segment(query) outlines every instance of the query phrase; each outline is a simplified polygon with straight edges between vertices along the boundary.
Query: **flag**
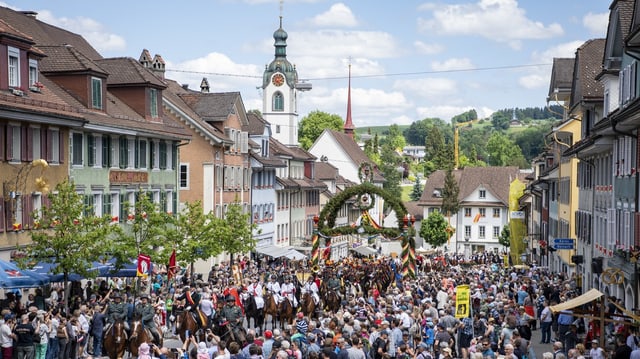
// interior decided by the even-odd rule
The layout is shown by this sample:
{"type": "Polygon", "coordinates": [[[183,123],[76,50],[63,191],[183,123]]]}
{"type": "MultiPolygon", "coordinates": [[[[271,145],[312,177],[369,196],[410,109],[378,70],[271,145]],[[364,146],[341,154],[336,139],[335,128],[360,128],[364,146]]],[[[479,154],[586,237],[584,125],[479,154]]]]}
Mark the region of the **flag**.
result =
{"type": "Polygon", "coordinates": [[[470,311],[469,304],[470,306],[470,289],[469,285],[458,285],[456,288],[456,307],[455,318],[462,318],[469,317],[470,311]]]}
{"type": "Polygon", "coordinates": [[[148,276],[150,269],[151,264],[150,257],[146,255],[142,254],[139,254],[138,258],[137,271],[137,277],[142,277],[146,278],[148,276]]]}
{"type": "Polygon", "coordinates": [[[473,220],[473,223],[478,223],[481,217],[481,214],[479,213],[477,214],[476,215],[473,220]]]}
{"type": "Polygon", "coordinates": [[[170,280],[175,276],[176,266],[176,253],[175,249],[174,249],[169,259],[167,274],[167,279],[170,280]]]}

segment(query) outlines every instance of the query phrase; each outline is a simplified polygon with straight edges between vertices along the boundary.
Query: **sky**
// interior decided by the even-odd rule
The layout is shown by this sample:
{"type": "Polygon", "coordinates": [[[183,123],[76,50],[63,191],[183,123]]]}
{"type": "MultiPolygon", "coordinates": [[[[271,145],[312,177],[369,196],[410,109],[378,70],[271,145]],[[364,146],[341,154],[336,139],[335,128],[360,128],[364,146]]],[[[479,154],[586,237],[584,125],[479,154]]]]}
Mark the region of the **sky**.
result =
{"type": "Polygon", "coordinates": [[[287,59],[296,66],[300,79],[312,83],[312,91],[298,93],[299,119],[316,110],[346,117],[349,63],[351,67],[352,118],[356,127],[381,126],[392,124],[407,125],[419,120],[436,117],[447,121],[453,116],[475,108],[481,118],[488,117],[493,111],[506,108],[541,107],[546,105],[553,57],[574,57],[576,49],[587,40],[606,37],[610,1],[598,0],[442,0],[438,1],[388,0],[198,0],[173,1],[0,0],[0,5],[15,9],[36,11],[40,20],[82,35],[105,57],[131,57],[137,60],[143,49],[162,56],[166,63],[166,77],[197,90],[203,77],[208,79],[212,92],[240,91],[246,110],[262,109],[262,76],[265,66],[274,59],[273,32],[278,29],[281,15],[284,30],[288,33],[287,59]]]}

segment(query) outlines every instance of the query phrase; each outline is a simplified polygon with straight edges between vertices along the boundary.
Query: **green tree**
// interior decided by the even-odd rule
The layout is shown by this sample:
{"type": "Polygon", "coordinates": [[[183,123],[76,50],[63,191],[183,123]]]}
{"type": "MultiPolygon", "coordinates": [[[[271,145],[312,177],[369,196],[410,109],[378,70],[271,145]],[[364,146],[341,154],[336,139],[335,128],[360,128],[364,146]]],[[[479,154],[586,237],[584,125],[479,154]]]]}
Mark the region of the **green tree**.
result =
{"type": "Polygon", "coordinates": [[[413,201],[417,201],[421,198],[423,191],[423,189],[421,183],[420,175],[417,175],[415,181],[412,191],[410,194],[410,199],[413,201]]]}
{"type": "Polygon", "coordinates": [[[411,145],[424,145],[426,137],[428,133],[432,127],[437,127],[441,129],[448,127],[448,124],[444,121],[438,118],[425,118],[425,119],[418,121],[413,122],[409,127],[403,131],[403,135],[405,138],[407,143],[411,145]]]}
{"type": "MultiPolygon", "coordinates": [[[[65,298],[69,298],[70,287],[66,285],[70,274],[78,274],[84,277],[93,278],[97,273],[90,270],[95,262],[102,259],[105,254],[110,252],[110,244],[113,239],[113,234],[119,230],[118,226],[110,225],[111,216],[96,217],[84,204],[84,196],[76,191],[75,184],[65,181],[56,185],[55,192],[49,194],[50,206],[43,206],[40,213],[34,213],[34,229],[31,233],[32,242],[24,248],[26,255],[25,260],[31,261],[51,263],[51,274],[63,274],[65,290],[65,298]]],[[[28,267],[29,263],[23,261],[19,263],[23,267],[28,267]]]]}
{"type": "Polygon", "coordinates": [[[299,129],[298,138],[300,145],[303,149],[308,150],[325,129],[332,129],[338,131],[342,131],[344,127],[344,121],[339,115],[326,113],[321,111],[312,111],[299,122],[299,129]]]}
{"type": "Polygon", "coordinates": [[[393,124],[389,126],[387,135],[382,142],[383,145],[389,145],[393,150],[397,151],[401,151],[406,145],[406,141],[400,130],[399,126],[397,124],[393,124]]]}
{"type": "Polygon", "coordinates": [[[422,221],[420,231],[420,235],[424,240],[428,244],[435,248],[439,247],[447,243],[450,237],[451,232],[447,230],[449,226],[442,214],[438,211],[434,211],[428,216],[426,220],[422,221]]]}
{"type": "Polygon", "coordinates": [[[393,147],[393,143],[386,142],[382,147],[379,166],[385,180],[382,187],[389,192],[394,198],[401,198],[402,191],[400,184],[402,174],[399,169],[402,159],[398,154],[393,147]]]}
{"type": "Polygon", "coordinates": [[[499,239],[499,243],[503,246],[508,248],[511,244],[510,239],[510,229],[509,225],[505,225],[502,230],[498,239],[499,239]]]}
{"type": "Polygon", "coordinates": [[[149,255],[154,262],[165,263],[168,258],[164,252],[157,250],[168,244],[167,234],[172,224],[173,220],[171,216],[160,208],[159,204],[153,202],[151,192],[140,189],[135,193],[135,202],[131,203],[127,202],[123,204],[124,208],[128,208],[128,213],[126,221],[123,225],[123,231],[118,241],[113,241],[111,251],[116,259],[117,266],[128,263],[134,258],[141,254],[149,255]]]}
{"type": "Polygon", "coordinates": [[[442,198],[443,198],[441,207],[442,213],[448,217],[455,214],[459,211],[460,203],[458,196],[459,196],[459,189],[458,184],[451,168],[446,171],[444,185],[442,193],[442,198]]]}
{"type": "Polygon", "coordinates": [[[501,112],[497,112],[493,114],[492,113],[491,120],[494,128],[498,130],[505,130],[509,128],[510,117],[508,117],[505,113],[501,112]]]}
{"type": "Polygon", "coordinates": [[[221,254],[223,250],[218,238],[224,237],[229,228],[224,220],[216,217],[212,212],[204,213],[200,200],[193,203],[187,203],[181,213],[173,219],[173,225],[166,234],[168,238],[167,243],[173,244],[164,248],[165,256],[169,256],[175,247],[176,251],[176,257],[179,262],[186,263],[192,265],[198,259],[205,260],[221,254]]]}
{"type": "Polygon", "coordinates": [[[521,168],[526,168],[528,165],[524,157],[520,148],[504,134],[497,132],[492,133],[492,134],[487,142],[486,148],[489,158],[489,164],[493,166],[517,166],[521,168]]]}
{"type": "Polygon", "coordinates": [[[478,117],[477,113],[475,109],[471,109],[471,110],[455,116],[451,118],[451,124],[463,123],[465,122],[472,121],[478,119],[478,117]]]}
{"type": "Polygon", "coordinates": [[[221,244],[222,250],[230,254],[232,259],[235,254],[244,253],[255,249],[256,242],[252,235],[257,229],[257,225],[250,221],[251,217],[249,213],[243,213],[242,206],[236,198],[236,201],[228,205],[224,220],[227,228],[219,233],[220,235],[219,240],[221,244]]]}

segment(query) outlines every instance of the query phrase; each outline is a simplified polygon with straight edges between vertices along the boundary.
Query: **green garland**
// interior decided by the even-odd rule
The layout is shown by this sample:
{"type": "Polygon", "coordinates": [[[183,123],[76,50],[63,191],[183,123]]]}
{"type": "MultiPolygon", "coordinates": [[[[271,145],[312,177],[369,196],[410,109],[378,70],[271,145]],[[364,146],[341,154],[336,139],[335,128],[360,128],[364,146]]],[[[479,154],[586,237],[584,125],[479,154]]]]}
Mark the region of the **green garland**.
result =
{"type": "Polygon", "coordinates": [[[350,226],[335,227],[335,223],[337,215],[342,205],[351,198],[361,196],[365,194],[375,194],[381,196],[390,207],[395,211],[398,222],[398,228],[387,228],[375,229],[373,226],[363,225],[366,233],[372,234],[376,233],[388,237],[398,237],[402,232],[404,228],[403,218],[407,215],[407,209],[399,199],[389,195],[387,191],[370,183],[366,182],[365,183],[352,187],[346,189],[337,195],[325,205],[319,216],[318,231],[324,235],[331,236],[346,234],[356,234],[358,229],[350,226]]]}

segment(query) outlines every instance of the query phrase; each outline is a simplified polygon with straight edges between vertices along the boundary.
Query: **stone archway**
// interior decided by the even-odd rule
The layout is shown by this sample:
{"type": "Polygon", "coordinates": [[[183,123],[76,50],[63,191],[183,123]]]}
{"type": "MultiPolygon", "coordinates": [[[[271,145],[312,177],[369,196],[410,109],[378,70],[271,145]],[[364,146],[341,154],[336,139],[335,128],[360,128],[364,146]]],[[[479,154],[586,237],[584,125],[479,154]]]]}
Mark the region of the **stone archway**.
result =
{"type": "Polygon", "coordinates": [[[338,235],[361,233],[374,234],[379,234],[389,238],[402,238],[402,275],[415,277],[415,238],[412,226],[413,222],[409,220],[407,209],[399,198],[395,198],[382,188],[375,186],[369,182],[363,182],[362,184],[348,188],[331,199],[325,206],[318,216],[314,217],[314,233],[312,241],[311,261],[314,266],[318,265],[320,260],[320,237],[328,239],[338,235]],[[356,198],[356,206],[364,212],[373,207],[374,196],[380,196],[395,211],[398,221],[397,227],[387,228],[377,226],[374,221],[363,224],[357,228],[349,225],[336,227],[335,222],[339,211],[346,201],[356,198]]]}

